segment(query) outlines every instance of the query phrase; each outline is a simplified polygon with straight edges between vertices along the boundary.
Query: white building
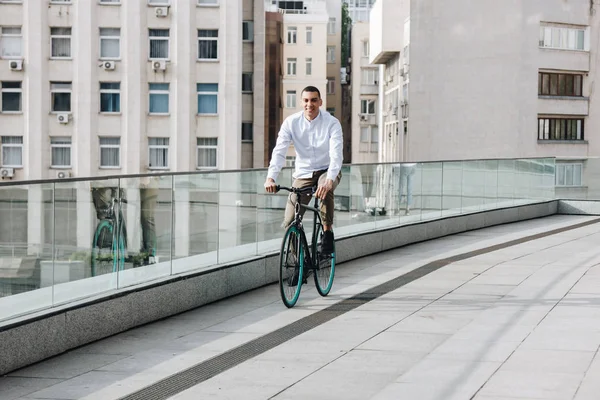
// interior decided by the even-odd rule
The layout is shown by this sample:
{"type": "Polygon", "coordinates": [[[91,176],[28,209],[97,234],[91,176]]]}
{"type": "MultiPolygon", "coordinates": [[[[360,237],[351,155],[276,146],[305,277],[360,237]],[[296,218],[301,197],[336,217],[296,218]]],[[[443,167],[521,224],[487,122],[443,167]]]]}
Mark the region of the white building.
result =
{"type": "Polygon", "coordinates": [[[379,65],[369,64],[369,23],[358,22],[352,25],[351,40],[351,55],[352,63],[350,84],[351,88],[352,108],[351,128],[352,138],[352,163],[374,163],[378,162],[379,144],[379,124],[378,117],[380,113],[379,106],[379,65]]]}
{"type": "Polygon", "coordinates": [[[352,19],[353,23],[362,22],[369,23],[369,12],[371,8],[375,2],[375,0],[343,0],[344,3],[348,4],[348,8],[349,14],[352,19]]]}
{"type": "Polygon", "coordinates": [[[600,155],[600,141],[596,139],[600,115],[591,111],[597,94],[593,89],[596,69],[597,48],[596,41],[599,25],[598,4],[585,0],[537,0],[513,2],[500,2],[491,0],[442,2],[430,0],[408,1],[377,0],[371,13],[371,62],[383,65],[382,111],[389,113],[381,121],[380,129],[384,130],[381,161],[530,157],[556,156],[570,161],[559,167],[558,185],[573,183],[581,186],[586,157],[600,155]],[[391,119],[389,111],[396,108],[399,103],[397,118],[391,119]]]}
{"type": "Polygon", "coordinates": [[[197,169],[230,169],[265,165],[265,116],[262,93],[253,89],[264,87],[264,8],[262,2],[211,0],[53,0],[43,6],[40,1],[4,0],[0,2],[0,133],[2,144],[0,159],[4,173],[18,179],[54,178],[60,175],[86,176],[143,173],[153,170],[185,171],[197,169]]]}

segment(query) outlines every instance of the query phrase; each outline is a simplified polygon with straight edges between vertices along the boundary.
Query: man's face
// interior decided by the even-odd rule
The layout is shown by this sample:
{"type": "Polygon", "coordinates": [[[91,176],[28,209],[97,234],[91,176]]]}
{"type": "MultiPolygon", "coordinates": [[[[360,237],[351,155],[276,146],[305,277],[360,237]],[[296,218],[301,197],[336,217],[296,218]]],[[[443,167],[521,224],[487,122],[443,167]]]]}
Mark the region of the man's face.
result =
{"type": "Polygon", "coordinates": [[[322,99],[320,99],[317,92],[308,92],[306,91],[302,93],[302,102],[304,110],[305,117],[310,120],[316,118],[319,112],[319,108],[321,107],[322,103],[322,99]]]}

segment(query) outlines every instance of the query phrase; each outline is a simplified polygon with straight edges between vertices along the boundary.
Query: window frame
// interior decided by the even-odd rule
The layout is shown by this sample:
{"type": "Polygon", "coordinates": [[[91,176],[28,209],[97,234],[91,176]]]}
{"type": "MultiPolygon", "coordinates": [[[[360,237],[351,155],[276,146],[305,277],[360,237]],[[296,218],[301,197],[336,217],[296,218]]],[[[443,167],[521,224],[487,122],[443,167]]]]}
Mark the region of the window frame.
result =
{"type": "Polygon", "coordinates": [[[361,99],[361,114],[363,115],[367,115],[371,116],[372,115],[376,115],[376,100],[368,99],[361,99]],[[369,104],[373,104],[373,111],[371,114],[369,111],[369,104]]]}
{"type": "Polygon", "coordinates": [[[205,61],[214,62],[219,61],[220,56],[219,47],[219,29],[197,29],[197,61],[205,61]],[[216,56],[213,58],[200,58],[200,45],[201,41],[210,42],[216,42],[216,56]],[[200,31],[216,32],[216,36],[200,36],[200,31]]]}
{"type": "Polygon", "coordinates": [[[289,76],[297,76],[297,58],[287,58],[286,61],[286,75],[289,76]],[[293,70],[293,73],[290,72],[293,70]]]}
{"type": "Polygon", "coordinates": [[[7,168],[23,168],[23,155],[24,143],[23,145],[24,140],[23,136],[15,135],[4,135],[0,137],[0,150],[1,166],[7,168]],[[21,164],[17,165],[5,164],[4,152],[6,148],[20,148],[20,154],[21,164]],[[4,139],[9,137],[14,138],[21,138],[21,143],[4,143],[4,139]]]}
{"type": "Polygon", "coordinates": [[[105,136],[99,136],[99,165],[99,169],[121,169],[121,137],[105,136]],[[115,147],[118,151],[118,166],[112,165],[102,165],[102,150],[105,149],[115,149],[115,147]],[[102,144],[102,139],[118,139],[120,144],[102,144]]]}
{"type": "Polygon", "coordinates": [[[51,164],[50,168],[55,169],[67,169],[72,168],[72,137],[68,136],[51,136],[50,138],[51,160],[51,164]],[[54,164],[54,149],[68,149],[69,153],[69,165],[62,165],[54,164]],[[69,140],[68,144],[67,142],[59,143],[61,142],[53,143],[54,139],[67,139],[69,140]]]}
{"type": "Polygon", "coordinates": [[[197,110],[197,115],[202,116],[219,116],[219,87],[218,83],[212,83],[197,83],[197,103],[198,101],[197,110]],[[216,96],[216,106],[217,104],[216,112],[212,113],[208,113],[200,112],[200,96],[216,96]],[[217,85],[216,91],[211,91],[201,90],[199,86],[203,84],[217,85]]]}
{"type": "Polygon", "coordinates": [[[2,49],[3,38],[19,38],[19,56],[8,56],[0,53],[0,58],[10,60],[18,59],[22,59],[23,55],[23,31],[22,26],[0,26],[0,49],[2,49]],[[9,29],[19,29],[20,33],[19,34],[11,33],[4,33],[4,28],[9,29]]]}
{"type": "Polygon", "coordinates": [[[296,90],[289,90],[287,91],[286,92],[286,108],[294,109],[297,108],[297,94],[296,90]],[[292,100],[291,103],[294,103],[290,106],[290,100],[292,100]]]}
{"type": "Polygon", "coordinates": [[[157,60],[170,60],[170,28],[148,28],[148,60],[152,61],[157,60]],[[152,57],[152,41],[167,41],[167,57],[152,57]],[[168,35],[166,36],[152,36],[152,31],[167,31],[168,35]]]}
{"type": "Polygon", "coordinates": [[[52,114],[67,113],[71,113],[73,108],[72,100],[72,93],[73,89],[72,82],[68,81],[50,81],[50,85],[51,105],[50,109],[52,114]],[[69,110],[55,110],[55,94],[69,94],[69,110]],[[70,88],[53,88],[53,85],[65,85],[68,84],[70,88]]]}
{"type": "Polygon", "coordinates": [[[170,115],[170,83],[166,82],[148,82],[148,115],[166,116],[170,115]],[[155,112],[151,111],[151,101],[152,95],[167,95],[167,112],[155,112]],[[168,89],[152,89],[150,85],[159,84],[164,85],[164,84],[168,85],[168,89]]]}
{"type": "Polygon", "coordinates": [[[102,5],[121,5],[121,0],[99,0],[99,4],[102,5]]]}
{"type": "Polygon", "coordinates": [[[50,60],[72,60],[73,52],[72,43],[73,27],[58,27],[50,27],[50,60]],[[53,54],[54,48],[54,44],[53,46],[54,39],[69,39],[69,56],[57,56],[53,54]],[[69,29],[69,35],[63,34],[52,34],[52,29],[69,29]]]}
{"type": "Polygon", "coordinates": [[[327,60],[327,64],[334,64],[336,63],[335,54],[336,46],[327,46],[327,51],[326,56],[327,60]]]}
{"type": "Polygon", "coordinates": [[[242,93],[253,93],[253,88],[254,84],[253,77],[253,72],[242,72],[242,93]],[[249,80],[250,88],[251,89],[244,89],[244,82],[248,82],[249,80]],[[248,76],[250,77],[248,81],[248,79],[245,79],[245,75],[246,77],[248,76]]]}
{"type": "Polygon", "coordinates": [[[169,157],[170,137],[148,137],[148,169],[153,170],[169,170],[170,166],[169,167],[170,161],[169,157]],[[153,149],[155,151],[166,151],[166,165],[158,166],[151,166],[152,154],[153,149]],[[166,144],[152,144],[151,141],[156,139],[166,140],[166,144]]]}
{"type": "Polygon", "coordinates": [[[296,26],[288,26],[286,30],[286,44],[297,44],[297,32],[298,30],[296,26]]]}
{"type": "Polygon", "coordinates": [[[121,28],[103,27],[99,27],[99,60],[121,60],[121,28]],[[107,56],[103,56],[102,53],[103,46],[102,45],[104,40],[117,40],[118,44],[118,56],[114,57],[107,56]],[[103,35],[102,32],[103,29],[119,29],[119,36],[115,36],[103,35]]]}
{"type": "Polygon", "coordinates": [[[583,97],[583,84],[584,74],[556,73],[540,71],[538,74],[538,96],[549,97],[568,97],[579,98],[583,97]],[[572,84],[573,94],[566,94],[567,80],[572,77],[572,84]],[[561,76],[564,83],[565,91],[562,95],[560,92],[560,88],[561,76]],[[552,80],[556,80],[556,90],[557,94],[552,94],[552,80]],[[547,93],[544,93],[545,81],[547,81],[547,93]],[[579,84],[577,86],[577,80],[579,80],[579,84]],[[575,93],[579,92],[579,94],[575,93]]]}
{"type": "Polygon", "coordinates": [[[334,17],[329,17],[327,25],[327,34],[330,35],[336,35],[336,18],[334,17]]]}
{"type": "Polygon", "coordinates": [[[243,42],[247,42],[249,43],[254,42],[254,21],[252,20],[245,20],[243,21],[242,22],[242,40],[243,42]],[[248,27],[247,31],[249,37],[245,38],[244,37],[244,31],[245,33],[244,25],[248,27]]]}
{"type": "Polygon", "coordinates": [[[0,82],[0,113],[5,114],[23,114],[23,81],[8,81],[4,80],[0,82]],[[19,111],[13,111],[9,110],[9,111],[4,110],[4,93],[19,93],[19,111]],[[20,84],[20,88],[4,88],[4,83],[8,82],[14,83],[18,82],[20,84]]]}
{"type": "MultiPolygon", "coordinates": [[[[212,2],[210,3],[201,3],[201,1],[208,1],[206,0],[197,0],[196,3],[197,6],[202,7],[214,7],[219,6],[219,0],[212,0],[212,2]]],[[[209,1],[211,0],[207,0],[209,1]]]]}
{"type": "Polygon", "coordinates": [[[538,141],[557,141],[580,142],[585,141],[585,120],[583,117],[577,118],[567,118],[561,117],[557,118],[553,117],[542,117],[538,116],[538,141]],[[573,134],[573,129],[575,129],[575,134],[579,138],[567,138],[570,129],[572,137],[573,134]],[[557,130],[560,137],[556,138],[557,130]]]}
{"type": "Polygon", "coordinates": [[[253,143],[253,122],[251,121],[242,121],[242,125],[241,138],[242,143],[253,143]],[[250,139],[244,138],[244,132],[246,132],[244,128],[249,126],[250,127],[249,132],[250,130],[250,139]]]}
{"type": "Polygon", "coordinates": [[[121,114],[121,82],[99,82],[100,105],[100,114],[116,115],[121,114]],[[117,95],[118,97],[118,111],[102,111],[102,94],[117,95]],[[109,88],[111,89],[102,88],[102,84],[115,84],[115,83],[119,84],[119,89],[109,88]]]}
{"type": "Polygon", "coordinates": [[[556,163],[555,184],[556,187],[562,187],[566,188],[575,187],[580,187],[585,186],[583,180],[583,162],[572,162],[566,163],[560,162],[556,163]],[[567,184],[567,167],[571,167],[572,173],[571,181],[574,183],[570,185],[567,184]],[[579,185],[575,185],[576,169],[579,169],[579,175],[578,177],[579,181],[579,185]],[[559,169],[563,169],[562,178],[563,176],[563,183],[559,182],[560,175],[559,169]]]}
{"type": "Polygon", "coordinates": [[[335,78],[333,77],[328,77],[327,79],[327,83],[326,94],[330,95],[334,95],[335,93],[335,78]]]}
{"type": "Polygon", "coordinates": [[[308,45],[312,45],[313,43],[313,31],[312,26],[308,26],[306,27],[305,36],[305,43],[308,45]]]}
{"type": "Polygon", "coordinates": [[[219,156],[218,151],[218,137],[203,137],[197,138],[196,149],[196,170],[214,170],[218,169],[219,156]],[[200,159],[199,154],[200,156],[200,150],[215,150],[215,166],[199,166],[200,159]],[[205,140],[208,139],[216,139],[216,144],[200,144],[200,140],[205,140]]]}
{"type": "Polygon", "coordinates": [[[564,26],[549,24],[540,24],[539,44],[539,48],[544,49],[549,49],[571,51],[589,51],[589,41],[588,37],[589,33],[589,26],[582,27],[568,26],[564,26]],[[570,32],[573,32],[573,36],[574,48],[570,47],[569,43],[565,46],[562,45],[563,40],[566,36],[566,41],[570,43],[570,32]],[[582,37],[582,41],[581,42],[582,48],[578,48],[579,39],[580,33],[582,37]],[[555,39],[557,39],[559,43],[555,45],[555,39]]]}
{"type": "Polygon", "coordinates": [[[308,58],[305,58],[305,75],[308,76],[312,76],[312,57],[308,58]]]}

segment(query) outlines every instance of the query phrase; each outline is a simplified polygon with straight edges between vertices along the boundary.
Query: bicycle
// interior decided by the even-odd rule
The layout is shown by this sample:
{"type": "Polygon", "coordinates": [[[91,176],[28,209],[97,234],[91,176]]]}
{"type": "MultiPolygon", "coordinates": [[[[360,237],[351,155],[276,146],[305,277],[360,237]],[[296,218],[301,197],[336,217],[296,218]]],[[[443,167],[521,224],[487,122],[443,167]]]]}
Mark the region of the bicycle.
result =
{"type": "Polygon", "coordinates": [[[99,220],[95,232],[92,244],[91,271],[92,276],[96,276],[109,273],[113,273],[124,269],[125,259],[125,255],[127,247],[126,230],[123,214],[121,208],[121,203],[127,203],[127,199],[112,197],[111,201],[107,209],[103,210],[103,218],[99,220]],[[114,211],[119,203],[118,213],[114,211]]]}
{"type": "Polygon", "coordinates": [[[314,207],[300,203],[300,195],[304,194],[313,195],[317,187],[312,187],[301,189],[276,185],[276,192],[282,189],[296,194],[295,215],[294,220],[287,228],[283,238],[280,256],[280,277],[279,281],[281,298],[286,307],[290,308],[295,305],[299,297],[302,284],[307,283],[308,276],[313,272],[316,289],[321,296],[327,296],[332,288],[335,271],[335,243],[331,254],[324,255],[320,253],[320,245],[323,234],[323,228],[319,208],[319,199],[315,197],[314,207]],[[308,244],[300,213],[300,206],[314,213],[314,221],[311,248],[308,244]],[[307,276],[303,277],[306,271],[307,276]]]}

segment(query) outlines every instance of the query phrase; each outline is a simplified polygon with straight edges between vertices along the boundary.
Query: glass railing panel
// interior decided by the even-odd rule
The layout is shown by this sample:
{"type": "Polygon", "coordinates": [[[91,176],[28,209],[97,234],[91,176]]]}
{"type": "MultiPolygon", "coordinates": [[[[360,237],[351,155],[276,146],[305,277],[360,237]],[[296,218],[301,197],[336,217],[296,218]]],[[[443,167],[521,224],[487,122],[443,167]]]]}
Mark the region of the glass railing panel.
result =
{"type": "Polygon", "coordinates": [[[439,162],[431,162],[421,164],[422,170],[421,190],[422,196],[422,220],[428,220],[438,218],[442,216],[442,195],[443,163],[439,162]]]}
{"type": "Polygon", "coordinates": [[[253,170],[238,172],[222,172],[219,176],[220,181],[219,200],[219,228],[218,232],[219,240],[218,263],[221,264],[250,258],[257,255],[257,178],[258,172],[253,170]]]}
{"type": "Polygon", "coordinates": [[[483,163],[484,174],[483,178],[484,182],[483,185],[483,194],[484,200],[482,205],[482,209],[492,209],[497,207],[498,203],[498,195],[499,191],[498,187],[499,179],[498,180],[499,172],[499,160],[485,160],[483,163]]]}
{"type": "Polygon", "coordinates": [[[161,176],[154,174],[149,176],[129,178],[123,178],[119,180],[122,196],[120,207],[119,240],[120,245],[117,249],[119,261],[122,266],[119,270],[119,287],[124,287],[171,275],[172,216],[173,212],[172,189],[172,176],[161,176]]]}
{"type": "Polygon", "coordinates": [[[498,207],[509,207],[515,204],[516,186],[517,179],[516,178],[516,160],[498,160],[498,207]]]}
{"type": "Polygon", "coordinates": [[[53,183],[29,185],[0,187],[0,257],[0,320],[2,320],[53,306],[53,283],[54,277],[53,252],[54,230],[53,219],[54,205],[53,183]]]}
{"type": "Polygon", "coordinates": [[[475,184],[468,179],[473,179],[472,174],[467,176],[467,178],[464,177],[462,160],[455,162],[442,162],[442,216],[448,216],[460,214],[463,206],[463,201],[465,201],[465,207],[469,207],[469,192],[465,193],[463,199],[463,191],[469,187],[467,186],[475,184]]]}
{"type": "MultiPolygon", "coordinates": [[[[257,216],[258,225],[257,226],[257,251],[261,254],[279,250],[284,232],[283,223],[285,208],[289,193],[283,190],[275,194],[269,194],[265,192],[264,188],[267,172],[262,169],[255,177],[256,186],[257,216]]],[[[283,186],[290,187],[293,181],[292,174],[294,169],[288,168],[283,168],[279,175],[276,183],[283,186]]]]}
{"type": "Polygon", "coordinates": [[[173,214],[172,255],[172,273],[175,274],[209,267],[218,264],[219,216],[219,172],[182,175],[174,175],[173,180],[173,214]]]}
{"type": "Polygon", "coordinates": [[[113,244],[119,241],[112,235],[118,232],[116,225],[120,223],[117,213],[121,193],[117,179],[99,179],[88,181],[60,181],[55,183],[56,208],[54,218],[56,228],[54,296],[54,304],[60,304],[118,288],[118,278],[119,260],[113,251],[113,244]],[[63,227],[66,223],[72,231],[66,232],[63,227]]]}

